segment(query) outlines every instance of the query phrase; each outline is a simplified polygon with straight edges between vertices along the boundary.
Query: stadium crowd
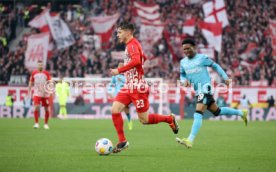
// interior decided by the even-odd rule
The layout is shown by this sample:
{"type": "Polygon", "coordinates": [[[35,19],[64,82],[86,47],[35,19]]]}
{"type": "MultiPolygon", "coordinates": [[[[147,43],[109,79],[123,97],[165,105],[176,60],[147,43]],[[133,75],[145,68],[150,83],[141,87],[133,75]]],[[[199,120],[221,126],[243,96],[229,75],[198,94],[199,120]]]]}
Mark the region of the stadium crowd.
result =
{"type": "MultiPolygon", "coordinates": [[[[276,14],[272,12],[276,10],[276,4],[268,0],[262,1],[252,0],[240,1],[225,0],[226,7],[229,23],[230,25],[223,29],[222,50],[221,54],[216,54],[215,61],[220,64],[234,81],[234,85],[250,85],[251,81],[262,81],[266,83],[265,85],[276,86],[276,60],[272,55],[271,41],[268,28],[269,24],[269,19],[276,19],[276,14]]],[[[117,44],[116,33],[114,32],[110,41],[110,47],[104,50],[97,48],[94,42],[85,42],[82,37],[94,35],[90,17],[97,16],[112,15],[119,11],[121,15],[117,23],[126,22],[135,22],[133,15],[133,1],[122,0],[107,0],[103,1],[91,0],[83,0],[79,5],[62,4],[58,5],[55,9],[69,26],[76,39],[75,45],[65,49],[59,50],[53,49],[52,55],[47,62],[47,68],[54,77],[62,75],[66,77],[83,77],[87,75],[96,74],[106,77],[109,76],[107,69],[117,66],[118,61],[112,59],[111,52],[115,50],[123,50],[124,46],[117,44]],[[86,61],[81,60],[81,55],[84,50],[88,51],[88,57],[86,61]]],[[[12,6],[6,6],[7,10],[3,11],[0,4],[0,66],[1,70],[0,75],[0,84],[7,84],[11,75],[29,75],[29,71],[24,66],[24,53],[26,49],[26,37],[34,33],[40,33],[37,29],[31,29],[30,33],[26,34],[16,47],[14,51],[9,51],[8,44],[16,37],[15,32],[16,26],[21,24],[25,16],[12,6]]],[[[202,2],[197,4],[187,5],[185,0],[144,0],[144,2],[151,3],[156,3],[160,5],[161,20],[166,23],[164,31],[172,35],[183,35],[183,23],[192,16],[198,21],[203,19],[202,2]]],[[[179,62],[182,57],[178,56],[176,61],[168,49],[168,44],[164,36],[159,41],[154,44],[152,52],[155,57],[160,58],[158,66],[151,67],[145,70],[146,77],[161,77],[167,80],[174,82],[179,78],[179,62]]],[[[197,43],[207,45],[207,42],[197,27],[194,37],[197,43]]],[[[136,36],[139,37],[139,24],[137,28],[136,36]]],[[[36,15],[41,11],[37,10],[36,15]]]]}

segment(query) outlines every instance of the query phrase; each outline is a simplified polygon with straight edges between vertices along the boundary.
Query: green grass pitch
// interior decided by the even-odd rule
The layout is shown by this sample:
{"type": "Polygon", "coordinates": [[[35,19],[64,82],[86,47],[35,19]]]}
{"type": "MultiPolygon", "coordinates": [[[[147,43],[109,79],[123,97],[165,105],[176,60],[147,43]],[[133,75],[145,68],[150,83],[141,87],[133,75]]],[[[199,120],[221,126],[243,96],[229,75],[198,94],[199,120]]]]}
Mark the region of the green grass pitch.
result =
{"type": "MultiPolygon", "coordinates": [[[[118,154],[114,154],[107,156],[100,156],[96,154],[94,147],[96,140],[102,137],[110,138],[114,145],[117,141],[116,133],[111,120],[64,120],[50,119],[50,125],[51,129],[47,131],[43,129],[42,120],[40,120],[41,128],[36,130],[32,128],[33,124],[33,119],[0,119],[0,172],[7,172],[26,171],[28,172],[53,171],[94,172],[131,172],[135,171],[140,172],[187,172],[191,171],[200,172],[211,171],[226,172],[245,171],[252,172],[254,171],[259,172],[276,171],[276,121],[270,122],[251,122],[248,127],[245,127],[242,121],[204,121],[193,148],[189,150],[175,142],[175,136],[167,124],[149,125],[143,126],[137,121],[134,122],[134,129],[131,131],[125,130],[127,138],[130,143],[129,149],[118,154]]],[[[176,136],[187,136],[193,120],[180,121],[180,133],[176,136]]]]}

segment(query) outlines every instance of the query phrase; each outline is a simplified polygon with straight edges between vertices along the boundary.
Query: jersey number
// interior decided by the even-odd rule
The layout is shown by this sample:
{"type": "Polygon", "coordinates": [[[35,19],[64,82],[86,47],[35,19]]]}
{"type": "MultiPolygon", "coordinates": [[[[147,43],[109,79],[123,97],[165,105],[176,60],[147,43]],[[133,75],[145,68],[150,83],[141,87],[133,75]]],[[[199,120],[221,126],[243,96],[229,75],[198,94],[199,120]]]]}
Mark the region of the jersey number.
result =
{"type": "Polygon", "coordinates": [[[204,94],[200,93],[198,96],[198,101],[200,101],[204,98],[204,94]]]}
{"type": "Polygon", "coordinates": [[[139,108],[143,108],[144,106],[144,100],[142,99],[138,100],[136,100],[136,107],[139,108]]]}

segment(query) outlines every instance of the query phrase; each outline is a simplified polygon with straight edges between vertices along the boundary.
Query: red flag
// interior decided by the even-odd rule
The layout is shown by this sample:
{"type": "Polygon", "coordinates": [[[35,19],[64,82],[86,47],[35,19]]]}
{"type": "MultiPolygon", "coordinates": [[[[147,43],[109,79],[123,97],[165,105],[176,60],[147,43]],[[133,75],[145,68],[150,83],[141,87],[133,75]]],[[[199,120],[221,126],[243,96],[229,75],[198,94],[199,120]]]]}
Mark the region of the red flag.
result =
{"type": "Polygon", "coordinates": [[[185,33],[189,35],[194,36],[195,26],[196,21],[195,18],[191,18],[191,19],[185,21],[185,23],[183,25],[183,33],[185,33]]]}
{"type": "Polygon", "coordinates": [[[92,26],[94,30],[101,38],[102,48],[108,48],[109,42],[109,40],[112,34],[112,28],[119,18],[121,14],[117,13],[111,16],[108,16],[92,17],[92,26]]]}
{"type": "MultiPolygon", "coordinates": [[[[46,9],[42,11],[39,15],[32,19],[28,24],[28,25],[32,27],[37,28],[42,32],[50,32],[50,29],[48,25],[46,16],[48,15],[49,11],[50,10],[46,8],[46,9]]],[[[59,14],[55,12],[51,12],[50,15],[52,17],[56,16],[59,14]]]]}
{"type": "Polygon", "coordinates": [[[214,1],[209,1],[203,4],[203,9],[205,17],[204,21],[210,23],[217,23],[221,22],[223,27],[225,27],[230,24],[229,23],[227,16],[226,9],[225,5],[224,0],[212,0],[214,1]]]}
{"type": "Polygon", "coordinates": [[[200,28],[203,35],[206,39],[209,45],[213,46],[214,48],[217,52],[221,52],[222,38],[222,23],[213,23],[199,22],[199,28],[200,28]]]}

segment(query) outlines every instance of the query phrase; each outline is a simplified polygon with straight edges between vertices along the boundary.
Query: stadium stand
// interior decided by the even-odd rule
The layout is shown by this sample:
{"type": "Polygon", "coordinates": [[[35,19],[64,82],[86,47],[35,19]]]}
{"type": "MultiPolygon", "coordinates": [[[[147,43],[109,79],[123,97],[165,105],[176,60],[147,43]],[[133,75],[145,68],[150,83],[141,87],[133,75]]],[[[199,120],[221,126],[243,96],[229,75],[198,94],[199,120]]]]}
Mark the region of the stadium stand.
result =
{"type": "MultiPolygon", "coordinates": [[[[275,74],[276,70],[276,60],[272,53],[271,39],[269,32],[269,19],[276,19],[276,14],[272,12],[276,10],[276,4],[268,0],[263,1],[251,0],[241,1],[225,0],[226,8],[229,24],[223,29],[222,40],[222,49],[221,53],[215,53],[215,61],[220,64],[234,81],[235,86],[244,86],[251,85],[276,86],[275,74]]],[[[116,39],[116,33],[113,32],[108,48],[103,49],[97,48],[95,42],[84,40],[84,38],[95,35],[95,32],[91,26],[91,16],[100,16],[113,15],[119,12],[120,16],[117,23],[126,22],[124,21],[136,23],[137,29],[136,36],[140,37],[139,23],[135,20],[133,6],[134,1],[108,0],[102,1],[84,0],[76,4],[62,3],[57,3],[51,7],[48,5],[52,12],[57,12],[68,25],[76,40],[74,46],[59,50],[53,48],[47,62],[47,68],[55,78],[62,74],[66,77],[83,77],[96,74],[104,77],[108,76],[108,69],[117,65],[118,61],[112,59],[111,52],[115,50],[124,50],[123,46],[117,44],[116,39]],[[82,58],[83,51],[89,52],[87,58],[82,58]]],[[[169,48],[168,40],[165,38],[166,33],[177,36],[183,36],[183,23],[191,18],[195,18],[197,22],[203,20],[204,14],[202,9],[202,5],[205,1],[194,4],[189,4],[187,0],[146,0],[142,2],[150,4],[157,3],[160,7],[161,21],[165,23],[165,27],[162,37],[153,46],[152,53],[154,57],[159,59],[159,64],[150,68],[145,69],[146,77],[161,77],[174,83],[179,77],[179,60],[183,57],[179,54],[173,55],[169,48]]],[[[41,32],[37,29],[32,28],[30,32],[25,34],[13,50],[9,50],[9,45],[16,37],[15,31],[17,26],[29,27],[26,23],[42,12],[42,5],[32,6],[35,4],[27,4],[22,8],[18,10],[18,4],[10,5],[0,4],[0,66],[1,70],[0,75],[0,84],[4,85],[8,84],[12,75],[22,75],[29,76],[29,72],[24,66],[25,51],[27,46],[27,37],[32,34],[41,32]],[[29,15],[26,20],[25,8],[29,10],[29,15]]],[[[196,27],[194,37],[197,43],[207,46],[207,42],[202,34],[200,29],[196,27]]],[[[172,39],[171,45],[175,45],[176,40],[172,39]]]]}

